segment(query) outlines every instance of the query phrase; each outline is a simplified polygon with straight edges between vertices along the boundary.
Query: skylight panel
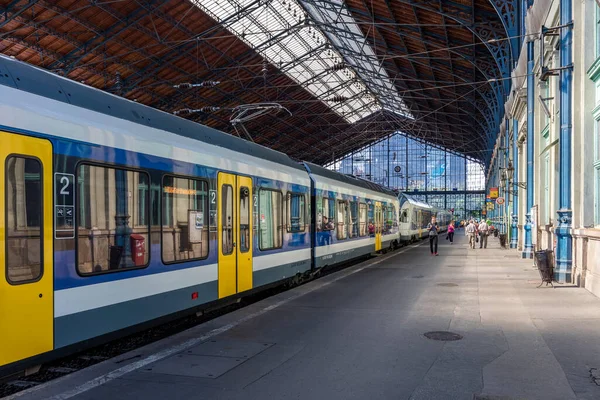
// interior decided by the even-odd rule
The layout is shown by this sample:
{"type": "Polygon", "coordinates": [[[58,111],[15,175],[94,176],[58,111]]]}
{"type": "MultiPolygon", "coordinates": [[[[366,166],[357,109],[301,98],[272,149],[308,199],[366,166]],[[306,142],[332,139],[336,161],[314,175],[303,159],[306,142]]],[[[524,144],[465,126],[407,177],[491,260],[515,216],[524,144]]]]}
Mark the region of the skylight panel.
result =
{"type": "MultiPolygon", "coordinates": [[[[329,34],[307,23],[305,9],[322,24],[330,24],[334,15],[329,11],[316,17],[315,7],[300,0],[189,0],[254,49],[270,62],[326,104],[335,112],[351,123],[360,119],[381,108],[371,94],[388,95],[371,87],[374,79],[363,76],[352,68],[358,66],[375,74],[381,74],[381,69],[373,52],[365,42],[363,36],[361,42],[346,39],[329,34]],[[339,51],[342,46],[356,52],[365,52],[368,56],[351,58],[339,51]],[[342,63],[350,67],[340,70],[334,68],[342,63]],[[368,95],[368,101],[362,98],[368,95]]],[[[337,15],[340,28],[362,36],[353,19],[337,15]]],[[[399,98],[391,82],[376,82],[380,87],[389,88],[393,95],[385,98],[399,98]]],[[[387,106],[402,112],[406,110],[401,101],[386,102],[387,106]]],[[[345,7],[340,2],[338,7],[345,7]]]]}

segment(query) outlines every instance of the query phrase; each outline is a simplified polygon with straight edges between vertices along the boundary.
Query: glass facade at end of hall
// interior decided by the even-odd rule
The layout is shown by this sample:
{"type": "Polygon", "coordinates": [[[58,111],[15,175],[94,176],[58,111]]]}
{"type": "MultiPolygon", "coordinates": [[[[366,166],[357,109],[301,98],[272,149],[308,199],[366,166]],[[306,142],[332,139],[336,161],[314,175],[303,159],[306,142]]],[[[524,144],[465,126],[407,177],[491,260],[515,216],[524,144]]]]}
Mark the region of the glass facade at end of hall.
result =
{"type": "Polygon", "coordinates": [[[372,181],[400,192],[408,192],[415,200],[423,201],[441,209],[454,210],[455,219],[459,220],[473,216],[480,217],[485,201],[485,177],[483,165],[479,162],[465,156],[442,149],[402,133],[395,133],[387,138],[356,151],[325,166],[336,171],[372,181]]]}

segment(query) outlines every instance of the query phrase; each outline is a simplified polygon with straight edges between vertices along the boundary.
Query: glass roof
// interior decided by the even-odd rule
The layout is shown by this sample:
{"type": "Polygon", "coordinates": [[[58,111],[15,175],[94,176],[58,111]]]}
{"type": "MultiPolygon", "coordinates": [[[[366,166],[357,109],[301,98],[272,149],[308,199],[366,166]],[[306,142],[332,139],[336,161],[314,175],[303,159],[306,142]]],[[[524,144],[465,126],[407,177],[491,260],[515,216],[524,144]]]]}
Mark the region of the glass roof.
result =
{"type": "Polygon", "coordinates": [[[299,0],[189,0],[245,42],[283,72],[326,104],[349,123],[355,122],[375,112],[385,109],[407,117],[411,116],[391,81],[345,6],[334,0],[323,0],[323,6],[314,0],[309,3],[299,0]],[[343,30],[345,34],[337,36],[334,31],[329,31],[332,27],[343,30]]]}

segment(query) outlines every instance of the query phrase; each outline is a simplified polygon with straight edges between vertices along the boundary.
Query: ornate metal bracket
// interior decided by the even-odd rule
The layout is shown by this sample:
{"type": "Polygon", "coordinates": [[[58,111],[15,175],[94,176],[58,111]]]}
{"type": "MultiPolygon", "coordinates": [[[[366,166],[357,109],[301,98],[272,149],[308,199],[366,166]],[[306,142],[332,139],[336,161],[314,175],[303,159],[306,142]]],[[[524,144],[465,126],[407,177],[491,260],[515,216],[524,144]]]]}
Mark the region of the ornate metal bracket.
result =
{"type": "Polygon", "coordinates": [[[542,26],[540,35],[541,47],[539,63],[541,68],[540,81],[546,81],[549,76],[554,76],[558,75],[560,70],[569,69],[573,69],[573,65],[572,63],[567,66],[556,68],[547,68],[544,64],[544,50],[543,52],[545,37],[548,36],[556,36],[560,35],[560,30],[564,28],[572,29],[573,25],[573,21],[566,24],[553,27],[548,27],[542,26]]]}

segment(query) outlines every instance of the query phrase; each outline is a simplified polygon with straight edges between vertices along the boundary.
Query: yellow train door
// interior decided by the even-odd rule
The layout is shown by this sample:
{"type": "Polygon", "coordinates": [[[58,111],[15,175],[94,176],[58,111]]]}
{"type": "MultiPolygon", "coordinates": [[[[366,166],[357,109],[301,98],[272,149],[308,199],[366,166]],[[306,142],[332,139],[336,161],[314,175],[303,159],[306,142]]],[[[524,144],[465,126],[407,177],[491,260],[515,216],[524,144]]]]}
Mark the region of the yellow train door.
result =
{"type": "Polygon", "coordinates": [[[241,292],[252,289],[253,280],[252,257],[252,218],[253,214],[252,203],[253,196],[252,189],[252,179],[248,177],[237,176],[238,208],[238,226],[237,267],[237,292],[241,292]]]}
{"type": "Polygon", "coordinates": [[[251,178],[224,173],[218,173],[218,192],[219,196],[218,207],[218,245],[219,249],[218,260],[218,282],[219,298],[223,298],[252,288],[252,182],[251,178]]]}
{"type": "Polygon", "coordinates": [[[49,141],[0,131],[0,183],[3,193],[0,197],[0,268],[2,272],[0,276],[0,366],[28,358],[52,350],[53,345],[53,250],[52,195],[53,191],[52,168],[52,147],[49,141]]]}
{"type": "Polygon", "coordinates": [[[382,247],[382,241],[381,237],[382,231],[382,211],[381,207],[382,207],[380,202],[375,202],[375,251],[380,251],[382,247]]]}

